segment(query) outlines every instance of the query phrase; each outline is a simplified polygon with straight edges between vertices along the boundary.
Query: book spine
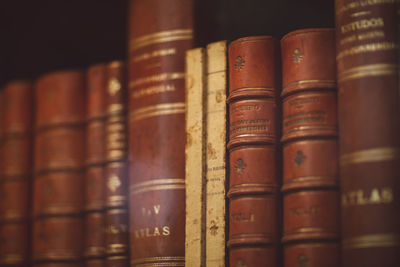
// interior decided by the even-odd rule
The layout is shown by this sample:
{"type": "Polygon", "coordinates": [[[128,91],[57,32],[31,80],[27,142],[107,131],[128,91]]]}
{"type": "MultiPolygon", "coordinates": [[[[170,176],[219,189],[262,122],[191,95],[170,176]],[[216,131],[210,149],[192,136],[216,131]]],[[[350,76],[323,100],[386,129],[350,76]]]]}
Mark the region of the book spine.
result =
{"type": "Polygon", "coordinates": [[[107,103],[106,111],[107,113],[106,126],[106,189],[106,251],[107,255],[106,266],[129,266],[129,229],[128,225],[129,221],[128,210],[128,173],[127,152],[128,148],[127,139],[127,124],[126,120],[127,112],[126,68],[124,62],[120,61],[115,61],[107,64],[107,103]]]}
{"type": "Polygon", "coordinates": [[[140,0],[130,2],[129,45],[129,140],[130,190],[131,266],[150,265],[165,265],[184,266],[185,234],[185,170],[184,147],[185,143],[184,58],[186,50],[192,48],[193,34],[193,0],[140,0]]]}
{"type": "Polygon", "coordinates": [[[35,102],[36,110],[34,150],[34,168],[35,174],[33,190],[33,260],[35,265],[53,265],[73,263],[79,265],[82,260],[84,238],[83,225],[85,163],[85,120],[86,92],[84,88],[84,75],[78,71],[62,71],[46,74],[38,79],[35,86],[35,102]]]}
{"type": "Polygon", "coordinates": [[[206,117],[206,171],[205,175],[206,179],[206,240],[206,266],[225,266],[226,222],[225,224],[226,212],[225,190],[226,174],[226,128],[227,106],[226,102],[227,94],[227,44],[225,40],[220,42],[212,43],[207,46],[207,84],[205,109],[206,117]]]}
{"type": "Polygon", "coordinates": [[[398,180],[400,169],[400,135],[399,110],[400,106],[399,87],[400,36],[399,32],[400,4],[399,0],[385,1],[335,0],[338,89],[340,144],[340,166],[342,207],[342,258],[344,267],[371,266],[400,266],[400,258],[398,254],[400,247],[400,216],[398,211],[400,204],[400,184],[398,180]]]}
{"type": "Polygon", "coordinates": [[[106,250],[105,245],[105,176],[106,148],[105,150],[106,125],[106,91],[107,69],[106,64],[101,63],[89,67],[87,71],[87,90],[88,88],[86,119],[87,120],[86,131],[86,164],[85,187],[85,243],[84,254],[86,266],[95,266],[101,263],[105,265],[105,254],[106,250]]]}
{"type": "Polygon", "coordinates": [[[280,128],[279,123],[279,109],[277,100],[280,89],[279,43],[274,38],[266,36],[240,38],[229,45],[229,140],[228,144],[230,173],[230,186],[228,194],[229,202],[229,266],[280,266],[279,242],[280,232],[280,203],[279,199],[280,173],[280,167],[278,144],[280,128]]]}
{"type": "Polygon", "coordinates": [[[206,58],[205,49],[201,48],[187,50],[185,67],[186,79],[185,85],[186,93],[186,135],[185,158],[186,200],[185,247],[185,264],[188,266],[205,266],[205,215],[206,210],[205,185],[205,123],[204,113],[206,81],[206,58]]]}
{"type": "Polygon", "coordinates": [[[15,81],[7,84],[3,92],[2,112],[1,121],[2,134],[1,138],[0,161],[0,237],[0,266],[20,266],[29,264],[30,260],[29,250],[30,238],[31,209],[30,205],[31,201],[32,159],[32,152],[33,142],[32,138],[33,122],[33,90],[30,82],[20,81],[15,81]]]}
{"type": "Polygon", "coordinates": [[[281,41],[283,87],[282,91],[283,105],[282,135],[283,151],[283,223],[284,267],[292,267],[305,265],[318,266],[340,266],[340,226],[338,159],[338,143],[336,77],[335,46],[334,29],[305,29],[292,32],[284,36],[281,41]]]}

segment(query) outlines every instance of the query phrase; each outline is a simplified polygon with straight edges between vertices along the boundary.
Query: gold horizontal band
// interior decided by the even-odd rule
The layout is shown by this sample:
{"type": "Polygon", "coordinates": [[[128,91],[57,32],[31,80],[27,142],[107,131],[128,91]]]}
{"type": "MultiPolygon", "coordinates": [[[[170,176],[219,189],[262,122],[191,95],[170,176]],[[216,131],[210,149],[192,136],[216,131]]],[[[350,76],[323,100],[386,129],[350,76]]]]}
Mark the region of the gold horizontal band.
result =
{"type": "Polygon", "coordinates": [[[168,262],[184,261],[184,257],[174,256],[167,256],[165,257],[156,257],[140,258],[135,260],[131,260],[131,264],[133,265],[137,264],[152,263],[160,263],[170,261],[168,262]]]}
{"type": "Polygon", "coordinates": [[[167,103],[150,106],[149,106],[142,108],[136,110],[130,114],[130,121],[136,121],[145,118],[161,115],[167,115],[174,114],[185,113],[186,109],[185,107],[185,103],[181,102],[176,102],[178,103],[167,103]]]}
{"type": "Polygon", "coordinates": [[[185,190],[185,185],[154,185],[156,186],[145,187],[147,188],[142,188],[134,190],[131,189],[130,191],[131,195],[134,195],[143,193],[151,191],[155,191],[174,190],[185,190]]]}
{"type": "Polygon", "coordinates": [[[317,80],[303,80],[297,81],[290,83],[283,87],[283,89],[287,88],[292,87],[295,85],[301,85],[317,83],[325,83],[332,84],[334,87],[336,84],[336,80],[319,80],[315,79],[317,80]]]}
{"type": "Polygon", "coordinates": [[[136,189],[145,187],[149,186],[158,185],[179,184],[185,184],[185,179],[181,179],[177,178],[179,179],[156,179],[139,183],[134,184],[131,186],[131,190],[135,190],[136,189]]]}
{"type": "Polygon", "coordinates": [[[343,165],[362,163],[371,162],[377,162],[388,161],[398,159],[400,159],[400,148],[396,147],[381,147],[383,148],[378,148],[363,150],[343,155],[340,158],[340,164],[343,165]]]}
{"type": "Polygon", "coordinates": [[[176,30],[163,31],[155,33],[142,36],[137,38],[130,41],[130,50],[132,51],[140,48],[146,46],[154,44],[182,40],[191,40],[193,37],[193,30],[191,29],[174,29],[176,30]]]}
{"type": "Polygon", "coordinates": [[[126,214],[128,213],[127,209],[111,209],[113,210],[109,210],[108,209],[107,214],[116,215],[122,214],[126,214]]]}
{"type": "Polygon", "coordinates": [[[129,83],[129,88],[133,88],[149,83],[157,83],[174,80],[184,79],[185,77],[185,73],[183,72],[164,72],[166,73],[162,73],[154,75],[136,79],[129,83]]]}
{"type": "Polygon", "coordinates": [[[371,13],[371,11],[359,11],[361,12],[356,12],[350,15],[352,17],[358,17],[367,15],[371,13]]]}
{"type": "Polygon", "coordinates": [[[127,260],[128,258],[128,256],[111,256],[107,257],[107,260],[127,260]]]}
{"type": "Polygon", "coordinates": [[[0,264],[16,264],[14,265],[18,264],[18,265],[27,260],[27,257],[23,255],[17,254],[3,254],[0,258],[0,264]]]}
{"type": "Polygon", "coordinates": [[[108,65],[109,68],[113,68],[122,67],[124,64],[124,62],[119,60],[115,60],[115,61],[110,62],[108,65]]]}
{"type": "Polygon", "coordinates": [[[370,248],[394,247],[400,246],[400,236],[394,233],[385,233],[387,234],[382,234],[368,235],[360,236],[353,238],[345,239],[342,241],[342,245],[343,249],[347,250],[351,249],[370,248]]]}
{"type": "Polygon", "coordinates": [[[111,104],[108,108],[108,110],[107,108],[108,113],[115,113],[124,111],[125,107],[125,105],[121,104],[111,104]]]}
{"type": "Polygon", "coordinates": [[[185,263],[183,262],[168,262],[164,263],[153,263],[135,264],[131,264],[131,266],[142,267],[176,267],[185,266],[185,263]]]}
{"type": "Polygon", "coordinates": [[[385,76],[390,75],[398,75],[399,68],[397,64],[370,64],[372,65],[367,65],[355,67],[339,73],[338,76],[338,81],[341,82],[349,80],[367,77],[385,76]]]}
{"type": "Polygon", "coordinates": [[[106,247],[114,249],[117,248],[125,248],[128,246],[125,244],[110,244],[106,247]]]}

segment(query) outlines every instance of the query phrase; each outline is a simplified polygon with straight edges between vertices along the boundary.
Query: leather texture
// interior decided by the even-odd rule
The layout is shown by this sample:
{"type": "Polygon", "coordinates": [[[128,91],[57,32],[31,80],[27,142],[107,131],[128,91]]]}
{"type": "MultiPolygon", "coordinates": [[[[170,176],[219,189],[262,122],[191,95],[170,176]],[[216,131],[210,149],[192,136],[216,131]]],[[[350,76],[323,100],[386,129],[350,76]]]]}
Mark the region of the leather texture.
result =
{"type": "Polygon", "coordinates": [[[283,235],[282,239],[284,260],[284,267],[309,266],[340,266],[340,216],[338,164],[338,140],[337,101],[335,51],[335,38],[334,29],[321,29],[303,29],[288,33],[281,39],[283,89],[282,94],[283,101],[282,108],[283,175],[283,235]]]}
{"type": "Polygon", "coordinates": [[[280,172],[280,165],[278,144],[280,135],[278,98],[280,90],[279,44],[277,40],[269,36],[244,37],[229,44],[229,59],[229,140],[228,144],[230,173],[230,185],[228,194],[229,202],[229,239],[227,244],[229,248],[229,266],[258,266],[280,266],[279,242],[280,232],[280,202],[279,198],[280,172]]]}

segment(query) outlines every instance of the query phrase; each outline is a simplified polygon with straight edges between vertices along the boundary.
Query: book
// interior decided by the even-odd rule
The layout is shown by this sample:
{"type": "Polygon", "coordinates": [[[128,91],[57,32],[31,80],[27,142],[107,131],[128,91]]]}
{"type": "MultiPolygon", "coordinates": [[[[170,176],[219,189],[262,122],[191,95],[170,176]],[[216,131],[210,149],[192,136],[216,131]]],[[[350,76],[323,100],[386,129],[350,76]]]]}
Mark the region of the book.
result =
{"type": "Polygon", "coordinates": [[[229,45],[228,60],[229,64],[229,141],[227,146],[229,151],[229,164],[230,172],[228,197],[229,201],[229,239],[227,243],[229,250],[229,266],[280,266],[280,198],[279,194],[280,178],[280,158],[278,146],[278,142],[280,135],[278,98],[280,91],[280,63],[279,42],[271,36],[256,36],[237,39],[229,45]]]}
{"type": "Polygon", "coordinates": [[[105,231],[105,174],[106,152],[105,140],[106,136],[106,110],[107,106],[106,101],[106,95],[107,67],[105,63],[100,63],[89,67],[86,72],[87,97],[86,102],[86,160],[85,195],[85,236],[84,259],[86,265],[105,264],[104,258],[106,254],[105,231]]]}
{"type": "Polygon", "coordinates": [[[129,16],[128,74],[129,98],[129,127],[130,219],[131,266],[150,265],[165,265],[184,266],[185,234],[185,175],[184,154],[185,144],[184,61],[185,51],[193,46],[193,2],[189,0],[140,0],[130,1],[129,16]]]}
{"type": "Polygon", "coordinates": [[[205,236],[206,248],[206,259],[205,266],[216,266],[225,267],[226,221],[226,192],[225,188],[226,184],[226,131],[227,105],[226,101],[227,95],[227,41],[220,41],[207,45],[207,80],[205,109],[206,135],[205,145],[206,153],[206,170],[205,174],[206,182],[206,232],[205,236]]]}
{"type": "Polygon", "coordinates": [[[31,83],[27,81],[17,80],[6,84],[2,94],[0,125],[1,130],[0,143],[0,239],[0,265],[5,266],[20,266],[30,264],[30,239],[31,209],[30,205],[31,201],[32,165],[32,150],[33,142],[32,138],[33,126],[33,89],[31,83]]]}
{"type": "Polygon", "coordinates": [[[206,251],[205,232],[206,201],[205,192],[205,154],[206,150],[205,137],[205,115],[204,113],[206,89],[206,53],[204,47],[187,50],[185,60],[185,72],[186,76],[185,83],[185,89],[186,95],[185,99],[186,109],[185,117],[186,121],[185,170],[186,193],[185,236],[185,264],[188,266],[205,266],[206,251]]]}
{"type": "Polygon", "coordinates": [[[82,261],[84,238],[84,222],[83,218],[84,202],[85,152],[86,94],[83,72],[71,70],[54,72],[43,75],[35,82],[35,104],[36,108],[35,119],[34,158],[34,167],[35,175],[33,185],[33,245],[32,252],[34,266],[58,265],[60,262],[79,265],[82,261]]]}
{"type": "Polygon", "coordinates": [[[342,227],[342,267],[371,266],[399,266],[400,260],[398,253],[400,246],[400,217],[399,212],[400,200],[397,195],[400,190],[398,179],[400,171],[399,74],[399,1],[360,1],[336,0],[335,4],[338,89],[338,107],[340,142],[340,159],[342,227]]]}
{"type": "Polygon", "coordinates": [[[106,136],[105,140],[106,150],[106,209],[106,249],[107,255],[106,266],[129,266],[129,233],[128,194],[128,165],[127,106],[127,96],[128,92],[126,84],[126,67],[123,61],[114,61],[107,64],[107,94],[106,109],[107,113],[106,126],[106,136]]]}
{"type": "Polygon", "coordinates": [[[186,247],[185,257],[187,266],[225,266],[226,221],[225,216],[226,205],[225,194],[226,170],[226,122],[227,60],[227,45],[225,40],[207,45],[207,49],[200,48],[187,51],[186,61],[186,104],[187,108],[186,117],[186,130],[187,134],[186,147],[186,247]]]}
{"type": "Polygon", "coordinates": [[[283,184],[282,188],[283,196],[283,259],[285,267],[304,266],[340,266],[340,203],[339,188],[337,106],[335,47],[335,36],[334,29],[320,28],[313,28],[294,31],[287,34],[281,39],[282,69],[282,140],[283,148],[283,184]]]}

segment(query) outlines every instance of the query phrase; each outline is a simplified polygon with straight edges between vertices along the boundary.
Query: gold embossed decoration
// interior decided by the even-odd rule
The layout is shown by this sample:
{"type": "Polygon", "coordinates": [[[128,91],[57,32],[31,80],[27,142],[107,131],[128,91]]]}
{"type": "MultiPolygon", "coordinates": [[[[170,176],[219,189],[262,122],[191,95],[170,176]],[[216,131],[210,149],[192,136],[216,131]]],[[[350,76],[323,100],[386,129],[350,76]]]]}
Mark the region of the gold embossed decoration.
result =
{"type": "Polygon", "coordinates": [[[301,267],[307,267],[308,258],[305,255],[301,254],[300,256],[299,254],[298,261],[298,266],[301,267]]]}
{"type": "Polygon", "coordinates": [[[293,56],[292,54],[292,59],[294,63],[298,64],[303,60],[304,56],[298,48],[297,47],[294,51],[293,56]]]}
{"type": "Polygon", "coordinates": [[[236,267],[248,267],[243,263],[245,262],[241,259],[238,259],[237,264],[236,262],[236,267]]]}
{"type": "Polygon", "coordinates": [[[114,175],[110,177],[107,184],[108,188],[113,192],[115,192],[118,188],[119,187],[121,186],[121,182],[118,176],[114,175]]]}
{"type": "Polygon", "coordinates": [[[245,63],[245,62],[242,58],[241,56],[238,56],[236,57],[235,68],[238,72],[239,71],[244,67],[245,63]]]}
{"type": "Polygon", "coordinates": [[[119,81],[117,79],[113,78],[111,79],[110,80],[108,86],[108,91],[111,96],[115,96],[120,90],[121,89],[121,85],[119,81]]]}
{"type": "Polygon", "coordinates": [[[243,159],[239,158],[240,159],[237,159],[236,163],[234,167],[235,167],[237,173],[239,174],[243,172],[243,170],[248,166],[244,163],[243,159]]]}
{"type": "Polygon", "coordinates": [[[294,163],[295,162],[297,166],[301,166],[303,162],[304,162],[307,157],[305,156],[304,155],[302,151],[298,151],[297,150],[296,155],[294,159],[294,163]]]}

